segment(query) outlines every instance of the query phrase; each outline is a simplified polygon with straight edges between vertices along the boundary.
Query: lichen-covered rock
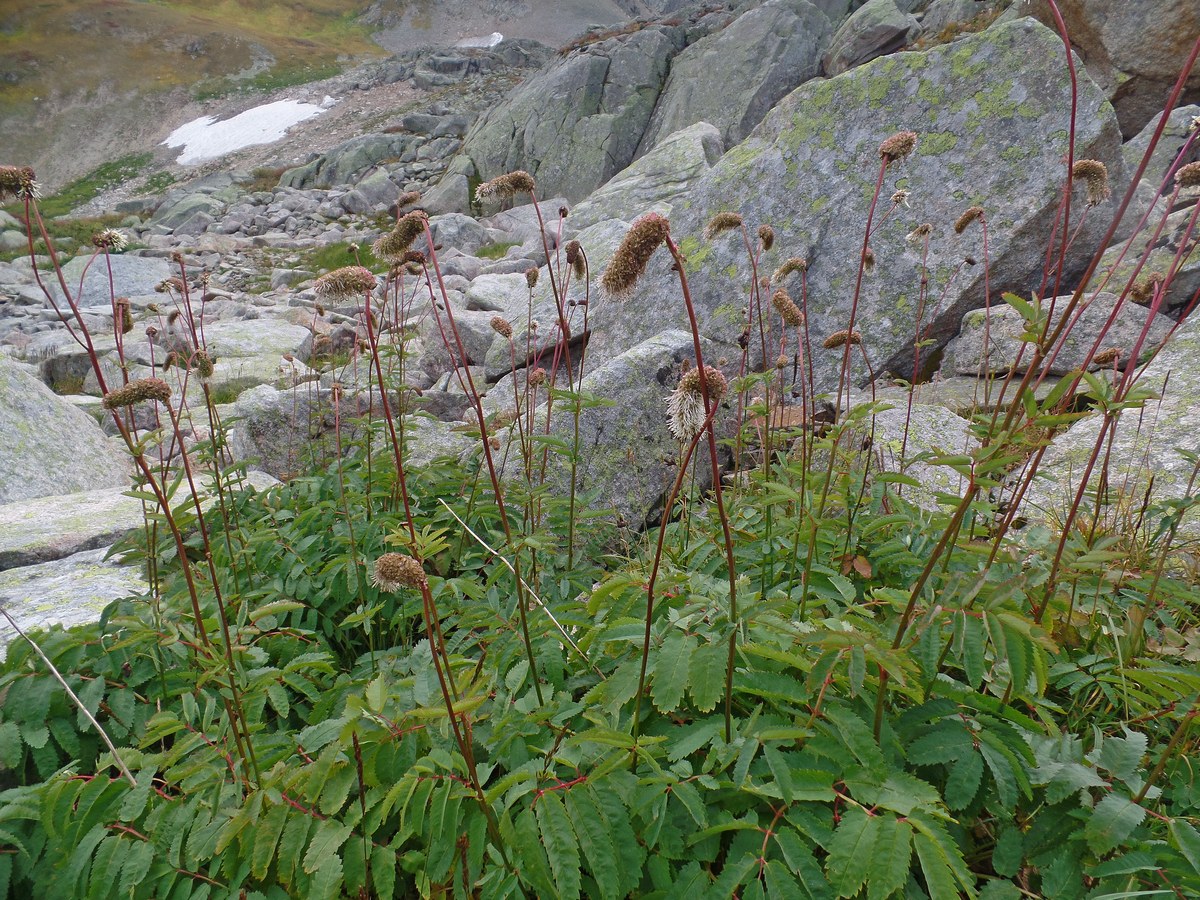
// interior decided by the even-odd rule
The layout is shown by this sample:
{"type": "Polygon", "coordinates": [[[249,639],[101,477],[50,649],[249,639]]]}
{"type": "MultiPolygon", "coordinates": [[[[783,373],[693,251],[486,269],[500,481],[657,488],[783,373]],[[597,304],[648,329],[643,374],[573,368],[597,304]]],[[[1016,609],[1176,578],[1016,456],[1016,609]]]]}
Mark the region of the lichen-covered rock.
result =
{"type": "Polygon", "coordinates": [[[378,133],[365,135],[349,140],[304,165],[286,170],[280,178],[279,186],[285,188],[328,188],[336,185],[351,184],[355,177],[384,161],[399,158],[416,139],[412,135],[378,133]]]}
{"type": "MultiPolygon", "coordinates": [[[[144,593],[148,588],[139,567],[105,559],[106,548],[80,552],[58,560],[0,572],[0,603],[26,634],[32,629],[47,629],[53,626],[70,627],[98,620],[106,605],[115,600],[144,593]]],[[[0,620],[0,661],[4,658],[7,645],[19,637],[6,620],[0,620]]]]}
{"type": "MultiPolygon", "coordinates": [[[[720,210],[740,211],[751,231],[766,223],[775,229],[774,247],[758,268],[763,275],[791,256],[807,257],[807,304],[817,391],[835,386],[842,353],[818,349],[825,337],[849,325],[869,204],[880,169],[879,144],[898,129],[918,132],[916,151],[886,171],[870,243],[876,265],[861,279],[855,323],[875,372],[890,371],[910,379],[922,273],[922,252],[905,237],[918,223],[933,223],[927,266],[931,302],[922,314],[920,336],[941,345],[957,331],[963,314],[985,302],[980,223],[957,235],[951,226],[967,207],[978,204],[987,209],[990,288],[993,298],[1008,290],[1027,296],[1040,283],[1041,262],[1063,186],[1070,98],[1068,77],[1056,35],[1030,19],[1022,19],[923,53],[902,53],[868,63],[833,79],[809,82],[784,99],[745,142],[727,152],[674,211],[670,227],[687,260],[686,270],[702,331],[732,357],[741,353],[736,344],[752,270],[740,239],[734,232],[703,240],[704,225],[720,210]],[[903,203],[889,201],[896,189],[909,191],[903,203]]],[[[590,309],[590,354],[597,363],[667,328],[682,327],[686,321],[678,280],[666,251],[657,252],[630,300],[594,297],[590,309]]],[[[1076,153],[1119,166],[1119,140],[1114,115],[1095,84],[1081,78],[1076,153]]],[[[1111,202],[1092,209],[1067,259],[1067,278],[1081,269],[1112,214],[1111,202]]],[[[605,251],[587,248],[595,272],[607,262],[605,251]]],[[[800,275],[793,275],[784,285],[802,301],[800,275]]],[[[868,376],[859,354],[854,354],[856,381],[868,376]]]]}
{"type": "MultiPolygon", "coordinates": [[[[112,269],[112,281],[110,286],[108,266],[96,261],[89,266],[90,258],[86,255],[71,259],[63,265],[63,274],[72,296],[80,306],[109,306],[112,295],[130,297],[136,307],[163,299],[154,290],[163,281],[179,272],[165,259],[124,254],[114,254],[109,257],[108,262],[112,269]]],[[[63,296],[56,279],[49,279],[45,281],[59,303],[63,296]]]]}
{"type": "MultiPolygon", "coordinates": [[[[1025,322],[1017,308],[1001,302],[989,311],[975,310],[964,316],[959,336],[947,346],[942,369],[946,374],[975,376],[1004,375],[1011,371],[1024,375],[1033,359],[1032,347],[1022,339],[1025,332],[1025,322]]],[[[1087,305],[1072,317],[1072,323],[1054,350],[1049,372],[1053,375],[1063,375],[1081,366],[1118,303],[1117,295],[1103,292],[1094,296],[1086,295],[1087,305]]],[[[1152,312],[1147,308],[1127,300],[1121,307],[1100,349],[1117,348],[1126,360],[1137,342],[1152,312]]],[[[1142,347],[1143,352],[1155,350],[1166,338],[1175,323],[1164,315],[1154,313],[1142,347]]],[[[1056,328],[1071,298],[1067,295],[1054,299],[1050,328],[1056,328]]]]}
{"type": "MultiPolygon", "coordinates": [[[[1187,319],[1145,370],[1137,386],[1159,394],[1162,398],[1147,400],[1142,410],[1130,409],[1121,414],[1111,446],[1101,451],[1109,460],[1107,479],[1108,488],[1101,510],[1107,528],[1128,529],[1139,516],[1147,487],[1153,482],[1149,512],[1141,519],[1143,528],[1153,535],[1168,512],[1158,504],[1183,499],[1196,469],[1184,453],[1200,453],[1200,320],[1187,319]]],[[[1093,413],[1051,441],[1023,507],[1023,513],[1033,520],[1064,521],[1102,426],[1103,416],[1093,413]]],[[[1200,536],[1200,512],[1193,506],[1183,518],[1182,533],[1192,537],[1200,536]]],[[[1093,509],[1099,466],[1090,483],[1085,508],[1093,509]]],[[[1194,496],[1200,486],[1199,478],[1190,490],[1194,496]]]]}
{"type": "Polygon", "coordinates": [[[686,29],[681,25],[650,25],[635,32],[585,46],[556,61],[517,88],[504,103],[487,112],[468,133],[462,151],[471,162],[474,176],[482,182],[518,168],[528,171],[536,178],[542,197],[561,193],[571,200],[581,199],[631,162],[667,77],[669,61],[686,43],[686,29]]]}
{"type": "MultiPolygon", "coordinates": [[[[695,360],[691,334],[670,329],[643,342],[584,375],[582,391],[608,401],[607,405],[585,409],[581,417],[578,477],[578,495],[595,495],[587,501],[591,509],[614,509],[619,518],[636,528],[654,521],[661,512],[665,498],[676,476],[679,445],[667,427],[666,399],[678,384],[683,360],[695,360]]],[[[695,482],[701,489],[712,483],[707,444],[701,442],[696,453],[695,482]]],[[[555,409],[552,433],[569,442],[573,439],[571,415],[560,406],[555,409]]],[[[560,494],[565,494],[570,484],[565,465],[555,465],[548,480],[560,494]]],[[[715,421],[719,436],[729,433],[734,413],[725,405],[715,421]]],[[[509,443],[507,475],[520,478],[517,447],[509,443]]],[[[707,365],[716,365],[716,360],[708,357],[711,347],[704,347],[707,365]]],[[[535,418],[545,422],[543,406],[535,418]]]]}
{"type": "Polygon", "coordinates": [[[818,73],[820,60],[835,26],[828,16],[806,0],[770,0],[739,15],[730,25],[689,46],[671,61],[670,75],[637,152],[646,153],[670,135],[697,122],[708,122],[716,127],[726,145],[732,145],[743,139],[781,97],[818,73]]]}
{"type": "Polygon", "coordinates": [[[665,138],[651,150],[571,209],[568,223],[574,228],[582,229],[608,219],[626,219],[634,213],[654,209],[669,214],[671,203],[683,197],[691,184],[713,166],[725,151],[718,128],[705,122],[698,122],[665,138]]]}
{"type": "MultiPolygon", "coordinates": [[[[1168,93],[1180,73],[1200,29],[1200,5],[1193,0],[1144,0],[1134,3],[1123,0],[1060,0],[1059,4],[1073,46],[1079,50],[1092,76],[1108,92],[1126,135],[1136,134],[1155,114],[1161,112],[1168,93]]],[[[1187,84],[1188,92],[1184,99],[1194,101],[1200,93],[1200,69],[1194,68],[1187,84]]],[[[1049,24],[1053,23],[1047,4],[1028,4],[1028,11],[1049,24]]]]}
{"type": "Polygon", "coordinates": [[[903,48],[915,34],[919,27],[917,19],[899,6],[894,0],[870,0],[856,11],[834,34],[822,61],[823,71],[829,75],[838,75],[860,64],[903,48]]]}
{"type": "Polygon", "coordinates": [[[48,389],[32,372],[0,354],[0,458],[0,503],[4,503],[123,484],[127,480],[128,460],[103,432],[97,421],[48,389]]]}
{"type": "Polygon", "coordinates": [[[26,566],[57,559],[83,551],[107,546],[138,527],[144,521],[141,501],[125,495],[126,487],[121,486],[19,500],[0,505],[0,570],[26,566]]]}

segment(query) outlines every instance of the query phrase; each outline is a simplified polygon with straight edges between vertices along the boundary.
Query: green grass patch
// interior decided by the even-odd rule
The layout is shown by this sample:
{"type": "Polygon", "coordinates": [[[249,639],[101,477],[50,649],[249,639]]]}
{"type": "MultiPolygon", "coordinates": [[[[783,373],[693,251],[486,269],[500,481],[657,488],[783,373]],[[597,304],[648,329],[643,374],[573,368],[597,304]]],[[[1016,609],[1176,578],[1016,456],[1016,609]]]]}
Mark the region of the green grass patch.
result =
{"type": "Polygon", "coordinates": [[[477,258],[491,260],[498,260],[504,257],[510,248],[519,245],[519,242],[497,242],[480,247],[474,254],[477,258]]]}
{"type": "Polygon", "coordinates": [[[136,193],[140,196],[149,196],[161,193],[177,181],[176,177],[171,173],[166,171],[160,171],[149,176],[136,193]]]}
{"type": "MultiPolygon", "coordinates": [[[[140,153],[127,155],[101,165],[88,174],[72,182],[58,192],[39,201],[39,206],[44,217],[55,217],[67,215],[74,209],[90,201],[104,191],[117,186],[139,175],[152,159],[152,153],[140,153]]],[[[11,207],[10,212],[16,213],[11,207]]]]}
{"type": "MultiPolygon", "coordinates": [[[[123,217],[115,214],[101,216],[64,219],[55,219],[45,218],[46,228],[57,253],[65,259],[74,256],[81,250],[90,252],[92,248],[90,243],[92,235],[105,228],[117,227],[123,217]]],[[[16,250],[0,252],[0,261],[8,261],[29,255],[27,246],[16,250]]],[[[47,250],[44,240],[39,237],[34,241],[35,253],[40,256],[45,255],[47,250]]],[[[17,210],[13,212],[20,217],[21,212],[17,210]]]]}
{"type": "Polygon", "coordinates": [[[377,267],[382,264],[372,255],[369,244],[358,244],[357,260],[351,249],[351,242],[342,241],[312,250],[300,266],[318,273],[328,272],[342,267],[360,264],[369,267],[377,267]]]}

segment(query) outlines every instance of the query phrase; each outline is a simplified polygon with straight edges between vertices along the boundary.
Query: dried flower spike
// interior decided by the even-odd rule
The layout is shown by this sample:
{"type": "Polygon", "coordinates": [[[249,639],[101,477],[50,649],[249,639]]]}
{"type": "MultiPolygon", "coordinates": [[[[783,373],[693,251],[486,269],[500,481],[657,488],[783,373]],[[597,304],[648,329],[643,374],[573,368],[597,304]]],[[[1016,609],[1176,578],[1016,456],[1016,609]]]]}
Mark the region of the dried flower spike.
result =
{"type": "Polygon", "coordinates": [[[1107,366],[1115,364],[1120,359],[1123,354],[1122,349],[1117,347],[1108,347],[1096,354],[1093,359],[1093,363],[1099,366],[1107,366]]]}
{"type": "Polygon", "coordinates": [[[605,289],[614,296],[623,296],[629,293],[643,273],[651,257],[661,244],[669,238],[669,221],[657,213],[649,213],[635,220],[610,262],[602,278],[605,289]]]}
{"type": "Polygon", "coordinates": [[[1200,161],[1196,161],[1188,164],[1182,167],[1176,172],[1175,179],[1176,184],[1179,189],[1184,189],[1200,187],[1200,161]]]}
{"type": "Polygon", "coordinates": [[[536,183],[528,172],[521,170],[516,170],[493,179],[482,184],[476,190],[476,200],[481,202],[490,199],[509,199],[520,193],[532,194],[536,188],[536,183]]]}
{"type": "Polygon", "coordinates": [[[210,379],[214,372],[214,362],[207,352],[202,349],[195,353],[192,361],[199,376],[202,381],[206,381],[210,379]]]}
{"type": "Polygon", "coordinates": [[[427,217],[423,211],[416,210],[401,217],[391,231],[378,239],[372,245],[372,253],[379,259],[393,264],[406,262],[405,257],[414,241],[423,234],[427,217]]]}
{"type": "Polygon", "coordinates": [[[586,275],[585,255],[579,240],[571,240],[564,246],[566,261],[571,267],[573,275],[578,279],[583,279],[586,275]]]}
{"type": "Polygon", "coordinates": [[[773,228],[769,225],[761,225],[758,230],[758,237],[763,251],[769,251],[773,246],[775,239],[775,233],[773,228]]]}
{"type": "Polygon", "coordinates": [[[872,248],[867,247],[863,254],[863,266],[865,274],[871,274],[875,268],[876,264],[876,257],[872,248]]]}
{"type": "Polygon", "coordinates": [[[914,228],[906,237],[906,241],[912,244],[917,244],[922,242],[932,234],[933,229],[931,223],[922,223],[914,228]]]}
{"type": "Polygon", "coordinates": [[[397,209],[401,209],[405,207],[419,202],[421,198],[419,191],[405,191],[400,194],[396,202],[397,209]]]}
{"type": "Polygon", "coordinates": [[[423,568],[417,560],[405,554],[395,553],[385,553],[376,560],[371,578],[372,583],[381,590],[388,592],[396,592],[402,587],[419,589],[424,585],[426,578],[423,568]]]}
{"type": "Polygon", "coordinates": [[[953,226],[955,233],[960,235],[976,220],[981,218],[984,214],[983,208],[979,206],[971,206],[957,219],[953,226]]]}
{"type": "Polygon", "coordinates": [[[1153,298],[1155,293],[1165,282],[1166,278],[1165,274],[1159,271],[1154,271],[1136,281],[1130,289],[1130,297],[1137,303],[1144,305],[1149,304],[1153,298]]]}
{"type": "Polygon", "coordinates": [[[742,216],[735,212],[726,211],[718,213],[712,217],[705,228],[704,234],[705,240],[710,240],[722,232],[741,227],[743,223],[742,216]]]}
{"type": "Polygon", "coordinates": [[[910,191],[903,189],[895,191],[891,197],[892,205],[909,207],[909,201],[910,191]]]}
{"type": "Polygon", "coordinates": [[[783,354],[780,354],[775,361],[775,367],[777,370],[781,370],[785,369],[789,361],[787,356],[783,354]]]}
{"type": "Polygon", "coordinates": [[[1093,207],[1107,200],[1111,193],[1107,168],[1102,162],[1091,159],[1076,160],[1072,168],[1073,178],[1083,182],[1086,190],[1088,206],[1093,207]]]}
{"type": "Polygon", "coordinates": [[[537,367],[527,375],[527,384],[532,387],[538,387],[545,383],[547,379],[547,373],[545,369],[541,367],[537,367]]]}
{"type": "Polygon", "coordinates": [[[862,343],[862,338],[860,333],[856,331],[840,330],[830,335],[824,341],[822,345],[825,349],[834,349],[839,348],[848,344],[853,345],[857,345],[862,343]]]}
{"type": "Polygon", "coordinates": [[[23,167],[8,165],[0,165],[0,200],[10,198],[22,200],[29,199],[37,199],[40,195],[40,190],[36,180],[35,172],[30,166],[23,167]]]}
{"type": "Polygon", "coordinates": [[[376,285],[375,275],[362,266],[349,266],[334,270],[318,278],[314,285],[317,297],[332,301],[340,301],[360,297],[373,291],[376,285]]]}
{"type": "Polygon", "coordinates": [[[882,142],[879,147],[879,156],[889,164],[905,158],[912,153],[916,145],[917,139],[917,133],[910,131],[901,131],[894,134],[882,142]]]}
{"type": "Polygon", "coordinates": [[[535,267],[529,267],[524,273],[526,282],[529,289],[531,290],[536,287],[539,277],[539,269],[535,267]]]}
{"type": "Polygon", "coordinates": [[[91,238],[91,242],[96,248],[119,252],[126,248],[128,242],[126,236],[119,231],[110,228],[106,228],[93,234],[91,238]]]}
{"type": "Polygon", "coordinates": [[[794,272],[806,272],[808,268],[808,263],[806,259],[799,257],[793,257],[786,260],[772,275],[772,281],[778,283],[794,272]]]}
{"type": "Polygon", "coordinates": [[[803,324],[803,313],[785,290],[781,289],[774,292],[771,302],[787,326],[797,327],[803,324]]]}
{"type": "Polygon", "coordinates": [[[513,335],[513,330],[510,322],[501,316],[497,315],[492,318],[490,322],[491,328],[498,334],[505,338],[510,339],[513,335]]]}
{"type": "Polygon", "coordinates": [[[132,381],[122,387],[108,393],[103,397],[102,404],[105,409],[112,410],[131,406],[141,402],[154,401],[164,403],[169,400],[171,392],[170,387],[166,382],[156,378],[148,378],[132,381]]]}

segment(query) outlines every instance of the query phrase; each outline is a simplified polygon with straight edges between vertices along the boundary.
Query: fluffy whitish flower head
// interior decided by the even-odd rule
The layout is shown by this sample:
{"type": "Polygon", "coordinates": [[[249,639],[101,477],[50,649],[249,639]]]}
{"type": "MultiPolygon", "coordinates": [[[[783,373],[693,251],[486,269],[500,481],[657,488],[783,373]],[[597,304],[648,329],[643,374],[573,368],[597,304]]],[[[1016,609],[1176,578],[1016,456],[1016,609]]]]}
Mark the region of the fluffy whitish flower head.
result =
{"type": "Polygon", "coordinates": [[[128,243],[126,236],[116,229],[106,228],[92,235],[91,242],[96,248],[117,252],[124,250],[128,243]]]}
{"type": "Polygon", "coordinates": [[[418,590],[425,581],[425,573],[419,562],[411,556],[398,553],[385,553],[376,560],[371,578],[372,583],[381,590],[388,592],[398,591],[402,587],[410,587],[418,590]]]}
{"type": "MultiPolygon", "coordinates": [[[[693,368],[684,373],[675,389],[667,399],[669,429],[674,437],[681,442],[688,442],[698,434],[705,421],[705,407],[698,369],[693,368]]],[[[706,365],[704,371],[710,402],[715,406],[725,394],[728,386],[724,375],[714,367],[706,365]]]]}
{"type": "Polygon", "coordinates": [[[318,278],[314,284],[316,296],[321,299],[332,301],[342,301],[359,298],[374,291],[376,284],[376,276],[369,270],[360,266],[346,266],[332,271],[318,278]]]}

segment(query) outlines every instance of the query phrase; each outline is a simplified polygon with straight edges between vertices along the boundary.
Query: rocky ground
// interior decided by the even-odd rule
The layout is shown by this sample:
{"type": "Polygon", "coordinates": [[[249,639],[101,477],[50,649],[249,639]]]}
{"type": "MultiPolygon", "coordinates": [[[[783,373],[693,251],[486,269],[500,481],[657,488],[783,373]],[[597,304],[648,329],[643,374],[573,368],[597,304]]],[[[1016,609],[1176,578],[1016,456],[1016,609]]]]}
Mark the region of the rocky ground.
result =
{"type": "MultiPolygon", "coordinates": [[[[579,238],[598,273],[635,216],[652,209],[669,215],[686,254],[708,353],[736,361],[749,264],[734,240],[698,240],[712,214],[735,207],[752,226],[771,224],[777,241],[760,272],[791,256],[807,256],[808,321],[814,345],[846,324],[847,258],[856,258],[882,139],[899,126],[918,131],[917,151],[889,175],[884,203],[898,190],[871,241],[876,263],[862,290],[859,325],[876,374],[911,377],[921,255],[905,237],[923,221],[933,224],[927,267],[938,302],[921,311],[925,351],[914,447],[961,451],[972,440],[960,415],[979,402],[978,378],[1011,369],[1021,327],[996,299],[1007,289],[1027,297],[1041,279],[1041,255],[1060,197],[1069,96],[1057,35],[1005,2],[874,0],[851,13],[849,0],[770,0],[651,11],[658,16],[596,34],[565,55],[527,41],[507,40],[492,48],[412,51],[279,96],[336,104],[277,143],[246,149],[177,175],[189,179],[158,196],[138,197],[135,184],[100,198],[85,211],[116,210],[131,248],[111,257],[114,294],[129,298],[134,328],[121,340],[134,377],[151,374],[185,337],[171,314],[187,292],[216,365],[210,385],[231,427],[233,452],[271,478],[293,476],[312,441],[328,431],[331,387],[368,396],[364,377],[344,362],[365,337],[357,306],[319,304],[313,282],[323,269],[352,262],[348,244],[366,248],[390,226],[400,192],[419,191],[434,233],[447,292],[489,412],[504,408],[521,378],[490,322],[499,313],[536,349],[558,343],[545,246],[579,238]],[[479,206],[470,187],[518,166],[534,173],[550,228],[544,236],[531,206],[479,206]],[[984,280],[978,227],[957,234],[950,223],[976,202],[987,209],[989,279],[984,280]]],[[[103,563],[96,554],[141,520],[140,504],[122,495],[126,469],[101,421],[97,380],[37,282],[48,277],[22,258],[0,265],[0,427],[11,439],[0,450],[0,599],[40,623],[75,604],[44,599],[72,578],[85,605],[127,590],[131,571],[103,563]]],[[[652,516],[671,477],[673,442],[662,426],[661,404],[692,344],[674,297],[673,274],[657,259],[637,303],[591,294],[586,332],[587,390],[619,401],[584,418],[583,486],[635,524],[652,516]]],[[[1187,398],[1193,323],[1178,324],[1200,288],[1200,254],[1195,253],[1195,195],[1163,198],[1166,169],[1187,142],[1200,106],[1177,109],[1134,197],[1133,218],[1152,208],[1165,225],[1147,248],[1150,270],[1172,271],[1158,312],[1126,303],[1106,341],[1126,352],[1169,342],[1172,391],[1187,398]]],[[[1105,162],[1116,197],[1128,186],[1151,133],[1122,99],[1141,76],[1125,70],[1121,79],[1082,76],[1076,154],[1105,162]]],[[[415,453],[426,457],[470,443],[457,428],[468,409],[429,317],[427,299],[405,322],[425,412],[415,453]]],[[[84,255],[64,267],[107,372],[117,374],[107,269],[84,255]]],[[[1115,242],[1100,271],[1113,273],[1109,293],[1096,296],[1056,374],[1077,365],[1132,273],[1130,258],[1115,242]]],[[[1067,260],[1068,292],[1116,212],[1111,197],[1089,209],[1067,260]]],[[[1188,480],[1176,460],[1152,463],[1179,493],[1188,480]]],[[[19,245],[19,223],[0,217],[0,248],[19,245]]],[[[1066,472],[1079,441],[1071,429],[1055,452],[1066,472]]],[[[816,386],[829,390],[837,367],[819,359],[816,386]]],[[[880,418],[877,446],[904,423],[880,418]]],[[[191,439],[204,439],[207,421],[185,421],[191,439]]],[[[1195,443],[1199,430],[1184,426],[1172,440],[1195,443]]],[[[1131,465],[1151,451],[1129,446],[1131,465]]]]}

